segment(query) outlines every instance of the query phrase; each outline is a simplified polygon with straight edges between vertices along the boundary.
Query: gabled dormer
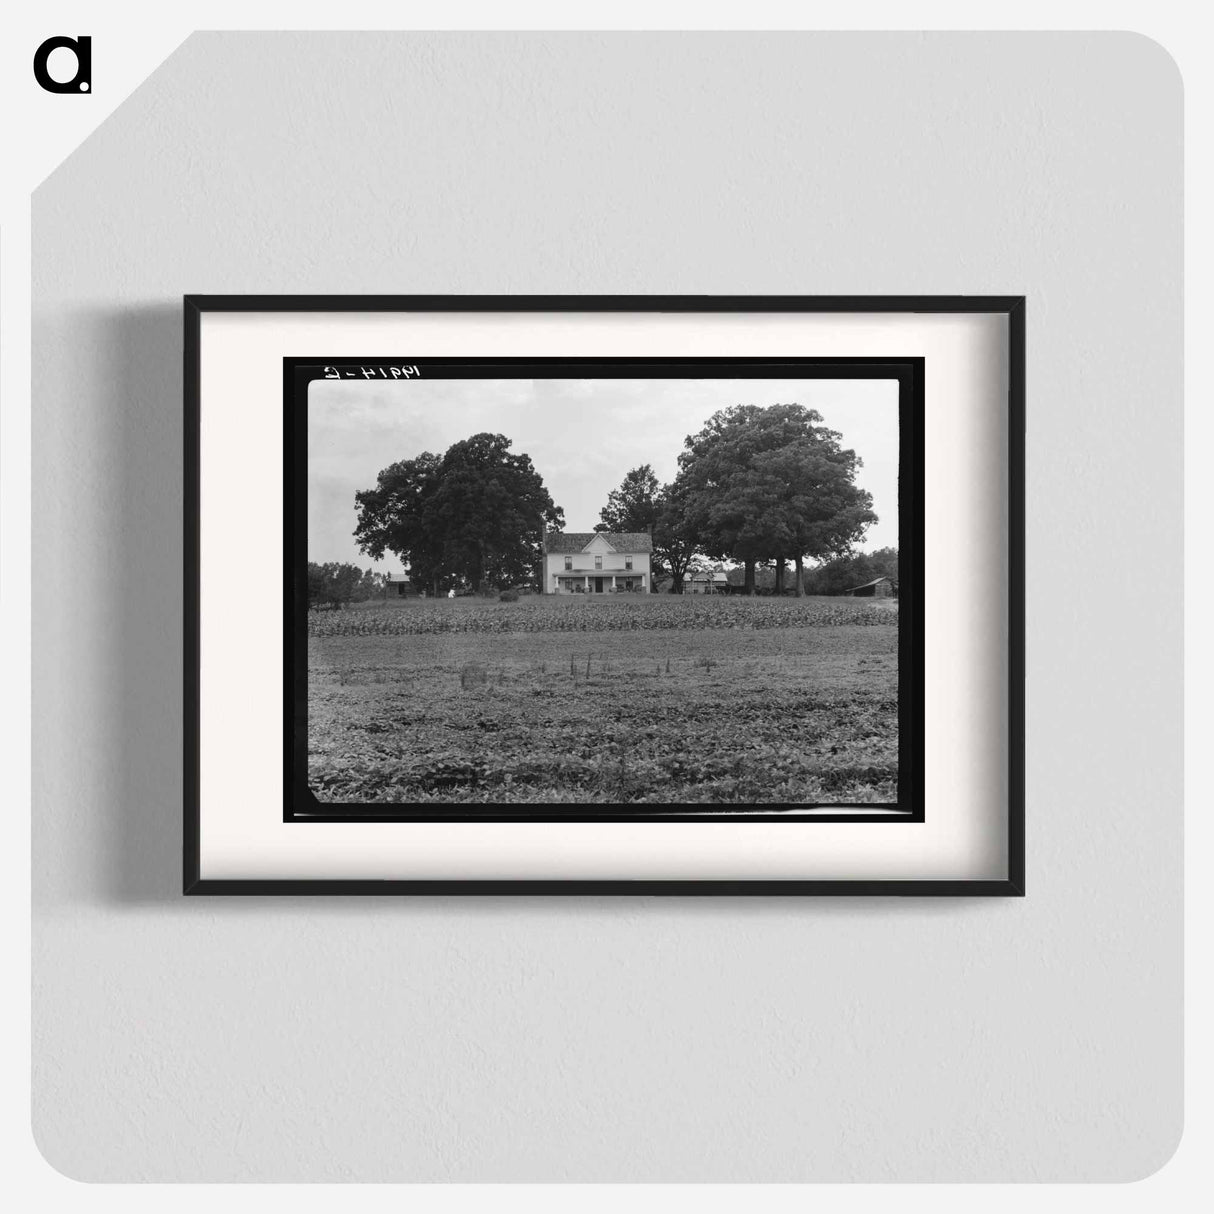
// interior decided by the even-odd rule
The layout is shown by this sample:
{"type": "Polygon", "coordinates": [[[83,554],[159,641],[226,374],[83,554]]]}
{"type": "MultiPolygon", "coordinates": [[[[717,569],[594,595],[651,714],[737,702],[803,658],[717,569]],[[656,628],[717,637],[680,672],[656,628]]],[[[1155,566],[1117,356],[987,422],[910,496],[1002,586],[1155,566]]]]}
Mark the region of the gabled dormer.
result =
{"type": "Polygon", "coordinates": [[[582,548],[582,552],[592,554],[597,554],[612,553],[618,550],[611,545],[604,533],[595,533],[592,539],[582,548]]]}

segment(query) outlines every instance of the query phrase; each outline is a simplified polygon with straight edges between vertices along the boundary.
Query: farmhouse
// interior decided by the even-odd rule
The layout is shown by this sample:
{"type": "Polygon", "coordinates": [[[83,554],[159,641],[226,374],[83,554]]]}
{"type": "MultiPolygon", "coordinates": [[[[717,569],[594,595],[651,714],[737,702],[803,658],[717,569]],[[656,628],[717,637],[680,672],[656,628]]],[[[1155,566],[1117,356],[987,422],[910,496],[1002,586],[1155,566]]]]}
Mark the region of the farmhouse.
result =
{"type": "Polygon", "coordinates": [[[871,581],[843,591],[844,595],[856,597],[897,597],[898,588],[897,583],[887,576],[881,576],[871,581]]]}
{"type": "Polygon", "coordinates": [[[652,539],[648,533],[554,533],[548,534],[543,543],[543,592],[547,594],[604,593],[627,591],[645,592],[651,590],[651,565],[652,539]]]}

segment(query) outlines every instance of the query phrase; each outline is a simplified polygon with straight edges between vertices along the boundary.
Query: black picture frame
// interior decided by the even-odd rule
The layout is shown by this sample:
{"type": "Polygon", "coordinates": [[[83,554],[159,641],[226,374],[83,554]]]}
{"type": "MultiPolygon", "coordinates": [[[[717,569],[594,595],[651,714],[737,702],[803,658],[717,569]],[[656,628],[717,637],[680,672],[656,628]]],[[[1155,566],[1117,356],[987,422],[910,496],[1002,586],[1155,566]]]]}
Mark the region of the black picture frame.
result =
{"type": "MultiPolygon", "coordinates": [[[[184,558],[184,660],[185,722],[183,858],[183,892],[190,895],[611,894],[677,895],[1024,896],[1024,505],[1025,299],[1021,296],[741,296],[188,296],[184,297],[185,511],[184,558]],[[208,312],[566,312],[684,313],[830,312],[841,313],[986,313],[1004,316],[1008,327],[1008,667],[1007,876],[1000,880],[521,880],[203,879],[200,874],[199,713],[200,340],[202,316],[208,312]]],[[[876,358],[798,359],[797,363],[897,365],[900,385],[900,516],[906,519],[908,544],[922,560],[922,475],[905,476],[922,456],[923,359],[876,358]]],[[[299,774],[299,689],[292,677],[298,655],[301,592],[289,556],[284,568],[286,753],[284,759],[286,821],[427,821],[436,817],[401,812],[292,816],[293,786],[299,774]]],[[[914,671],[912,695],[900,694],[900,751],[911,770],[909,779],[921,781],[922,713],[912,710],[922,691],[922,603],[910,602],[899,641],[900,671],[914,671]]],[[[389,351],[365,359],[308,357],[284,360],[284,460],[290,469],[296,436],[289,405],[301,375],[322,364],[382,363],[389,351]]],[[[587,816],[557,812],[525,815],[490,811],[461,815],[465,820],[586,821],[587,816]]],[[[285,510],[285,551],[290,555],[300,544],[297,510],[285,510]]],[[[857,820],[827,814],[775,819],[809,826],[815,822],[857,820]]],[[[898,818],[871,819],[894,829],[901,822],[923,822],[922,796],[916,813],[898,818]]],[[[593,815],[596,821],[645,821],[639,814],[593,815]]],[[[299,478],[287,474],[286,496],[299,492],[299,478]]],[[[722,359],[729,363],[773,363],[774,359],[722,359]]],[[[679,820],[704,821],[707,814],[679,813],[679,820]]],[[[639,360],[586,359],[595,365],[639,360]]],[[[646,364],[680,361],[645,358],[646,364]]]]}

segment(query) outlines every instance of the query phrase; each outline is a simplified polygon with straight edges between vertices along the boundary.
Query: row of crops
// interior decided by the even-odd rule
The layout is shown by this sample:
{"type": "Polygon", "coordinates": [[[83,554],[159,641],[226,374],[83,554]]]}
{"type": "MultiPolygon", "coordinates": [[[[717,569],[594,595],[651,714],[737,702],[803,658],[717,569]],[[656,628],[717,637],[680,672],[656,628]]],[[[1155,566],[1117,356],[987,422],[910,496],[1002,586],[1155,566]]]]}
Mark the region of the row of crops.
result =
{"type": "Polygon", "coordinates": [[[765,629],[848,626],[897,627],[897,611],[854,601],[812,599],[790,600],[728,598],[690,600],[674,596],[636,601],[584,602],[536,597],[516,603],[415,603],[401,609],[359,610],[308,614],[308,635],[314,637],[423,635],[447,633],[588,632],[711,629],[765,629]]]}

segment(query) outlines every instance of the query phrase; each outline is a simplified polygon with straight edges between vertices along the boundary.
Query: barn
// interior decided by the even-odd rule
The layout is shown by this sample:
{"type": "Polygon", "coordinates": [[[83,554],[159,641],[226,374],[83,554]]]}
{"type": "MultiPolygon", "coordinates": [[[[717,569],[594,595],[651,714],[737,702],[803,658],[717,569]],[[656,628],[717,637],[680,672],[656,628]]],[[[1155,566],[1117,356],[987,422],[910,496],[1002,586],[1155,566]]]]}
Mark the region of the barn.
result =
{"type": "Polygon", "coordinates": [[[844,595],[854,597],[897,597],[899,584],[888,576],[882,576],[870,581],[843,591],[844,595]]]}

